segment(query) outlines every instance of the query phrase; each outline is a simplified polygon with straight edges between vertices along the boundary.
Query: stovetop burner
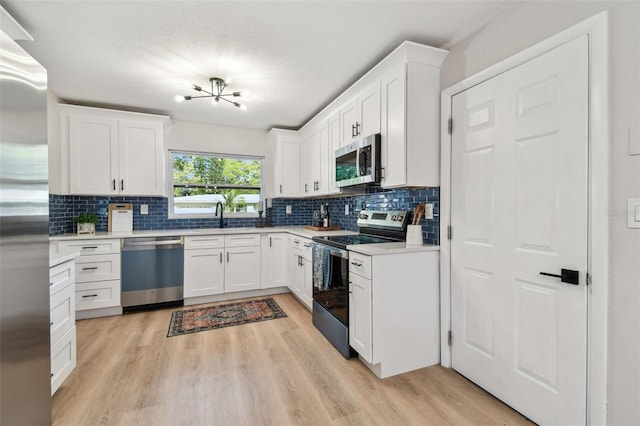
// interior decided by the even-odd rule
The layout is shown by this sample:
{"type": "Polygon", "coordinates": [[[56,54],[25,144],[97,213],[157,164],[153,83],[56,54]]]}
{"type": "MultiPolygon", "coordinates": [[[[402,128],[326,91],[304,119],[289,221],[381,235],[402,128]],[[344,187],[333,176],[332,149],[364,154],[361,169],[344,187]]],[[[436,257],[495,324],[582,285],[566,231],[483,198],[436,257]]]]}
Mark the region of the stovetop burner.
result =
{"type": "Polygon", "coordinates": [[[360,229],[360,233],[356,235],[348,235],[317,237],[313,237],[314,241],[319,242],[342,249],[346,249],[346,246],[351,245],[381,243],[405,241],[406,236],[405,234],[408,217],[408,211],[388,211],[382,212],[378,211],[362,210],[358,216],[357,224],[360,229]]]}

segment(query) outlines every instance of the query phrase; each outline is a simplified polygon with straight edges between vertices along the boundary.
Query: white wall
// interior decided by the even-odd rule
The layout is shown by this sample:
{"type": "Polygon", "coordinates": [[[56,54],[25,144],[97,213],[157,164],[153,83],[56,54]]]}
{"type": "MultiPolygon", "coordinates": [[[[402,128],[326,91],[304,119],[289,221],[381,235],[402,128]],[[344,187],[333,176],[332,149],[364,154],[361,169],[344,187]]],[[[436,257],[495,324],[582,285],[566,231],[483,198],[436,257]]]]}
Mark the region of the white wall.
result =
{"type": "Polygon", "coordinates": [[[604,10],[609,10],[610,52],[610,211],[601,213],[609,215],[610,229],[610,278],[608,394],[609,402],[609,425],[635,425],[640,423],[640,229],[627,229],[626,224],[626,198],[640,198],[640,155],[629,156],[629,143],[640,143],[640,2],[581,2],[509,2],[492,17],[490,21],[451,47],[450,52],[441,69],[441,86],[445,88],[604,10]]]}
{"type": "Polygon", "coordinates": [[[265,158],[263,165],[263,187],[268,197],[270,193],[269,189],[273,186],[272,159],[265,130],[246,129],[177,120],[172,120],[172,124],[167,133],[166,149],[241,155],[261,156],[265,158]]]}

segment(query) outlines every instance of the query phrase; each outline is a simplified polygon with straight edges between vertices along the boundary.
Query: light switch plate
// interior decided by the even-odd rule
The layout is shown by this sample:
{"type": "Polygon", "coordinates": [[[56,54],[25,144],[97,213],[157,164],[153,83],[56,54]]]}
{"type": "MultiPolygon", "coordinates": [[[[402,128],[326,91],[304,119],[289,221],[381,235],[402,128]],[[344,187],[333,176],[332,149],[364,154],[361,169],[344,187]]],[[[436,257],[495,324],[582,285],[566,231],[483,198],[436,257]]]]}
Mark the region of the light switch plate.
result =
{"type": "Polygon", "coordinates": [[[143,204],[141,205],[140,206],[140,214],[143,215],[148,215],[148,205],[144,204],[143,204]]]}
{"type": "Polygon", "coordinates": [[[286,208],[286,214],[291,214],[292,212],[292,207],[291,205],[287,205],[286,208]]]}
{"type": "Polygon", "coordinates": [[[345,204],[345,215],[349,215],[349,204],[345,204]]]}
{"type": "Polygon", "coordinates": [[[628,228],[640,228],[640,199],[628,199],[627,214],[628,224],[628,228]]]}

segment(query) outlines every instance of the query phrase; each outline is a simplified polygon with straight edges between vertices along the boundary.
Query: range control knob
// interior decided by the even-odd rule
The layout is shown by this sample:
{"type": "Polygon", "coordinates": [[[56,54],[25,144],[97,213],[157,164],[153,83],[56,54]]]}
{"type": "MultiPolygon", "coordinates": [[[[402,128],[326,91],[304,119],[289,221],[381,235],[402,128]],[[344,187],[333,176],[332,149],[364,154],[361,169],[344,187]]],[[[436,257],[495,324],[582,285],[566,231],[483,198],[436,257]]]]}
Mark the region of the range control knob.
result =
{"type": "Polygon", "coordinates": [[[391,218],[392,221],[395,221],[397,217],[396,215],[392,215],[391,218]]]}
{"type": "Polygon", "coordinates": [[[358,218],[361,219],[363,219],[364,220],[368,218],[368,215],[363,213],[362,213],[360,214],[359,214],[358,218]]]}
{"type": "Polygon", "coordinates": [[[403,221],[404,217],[404,215],[400,214],[402,215],[397,215],[397,219],[396,220],[400,222],[401,221],[403,221]]]}

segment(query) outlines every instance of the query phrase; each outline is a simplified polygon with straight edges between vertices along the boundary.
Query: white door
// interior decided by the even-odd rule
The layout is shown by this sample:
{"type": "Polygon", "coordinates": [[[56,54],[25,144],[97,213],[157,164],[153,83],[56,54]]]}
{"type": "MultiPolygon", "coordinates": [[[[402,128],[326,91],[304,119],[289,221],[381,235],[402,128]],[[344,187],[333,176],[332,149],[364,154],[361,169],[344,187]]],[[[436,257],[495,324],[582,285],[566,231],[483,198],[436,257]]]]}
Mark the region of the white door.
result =
{"type": "Polygon", "coordinates": [[[370,363],[373,362],[372,343],[372,297],[371,280],[366,279],[354,273],[350,273],[349,278],[349,343],[360,356],[370,363]]]}
{"type": "Polygon", "coordinates": [[[356,132],[356,139],[357,139],[378,133],[380,133],[381,121],[380,87],[380,82],[378,81],[370,86],[358,96],[357,104],[358,114],[358,120],[356,132]]]}
{"type": "Polygon", "coordinates": [[[278,234],[269,234],[264,241],[265,244],[262,247],[262,252],[265,258],[264,266],[266,270],[265,279],[260,288],[266,288],[283,287],[287,285],[287,238],[287,234],[278,234]]]}
{"type": "Polygon", "coordinates": [[[452,267],[452,367],[538,424],[570,425],[585,424],[586,400],[587,270],[588,84],[588,41],[585,35],[453,97],[451,217],[452,233],[451,251],[452,267]],[[574,285],[540,273],[561,274],[561,269],[578,271],[579,285],[574,285]]]}
{"type": "Polygon", "coordinates": [[[200,249],[198,250],[185,250],[184,261],[184,298],[214,295],[224,293],[224,249],[200,249]]]}

